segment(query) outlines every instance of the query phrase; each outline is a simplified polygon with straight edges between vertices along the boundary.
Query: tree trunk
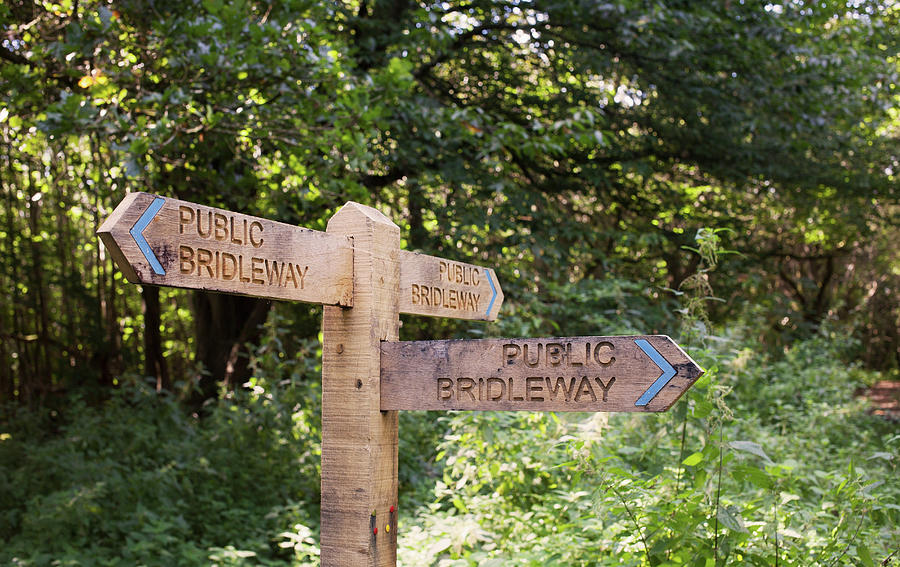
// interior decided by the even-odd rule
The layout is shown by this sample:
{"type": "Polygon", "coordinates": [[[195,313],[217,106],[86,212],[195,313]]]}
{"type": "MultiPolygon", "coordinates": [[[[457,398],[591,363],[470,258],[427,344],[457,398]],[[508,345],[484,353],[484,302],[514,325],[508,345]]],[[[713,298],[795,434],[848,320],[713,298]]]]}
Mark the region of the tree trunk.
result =
{"type": "MultiPolygon", "coordinates": [[[[3,190],[5,199],[5,219],[6,237],[3,243],[4,269],[5,280],[0,280],[0,292],[5,298],[0,315],[0,322],[3,326],[7,336],[0,338],[2,345],[0,352],[0,371],[4,377],[3,389],[0,393],[0,401],[9,402],[16,400],[16,374],[13,370],[13,355],[22,356],[13,336],[20,332],[17,314],[20,307],[20,300],[15,283],[18,279],[18,264],[17,245],[13,235],[17,234],[14,221],[14,213],[17,209],[13,189],[17,182],[11,151],[12,145],[5,130],[3,140],[7,149],[5,163],[8,167],[9,177],[5,178],[5,172],[0,168],[0,186],[3,190]]],[[[21,366],[21,361],[17,361],[17,366],[21,366]]]]}
{"type": "Polygon", "coordinates": [[[10,366],[8,362],[11,358],[6,346],[7,338],[0,335],[0,403],[8,402],[12,402],[14,398],[15,387],[10,366]]]}
{"type": "Polygon", "coordinates": [[[422,187],[415,178],[408,180],[409,187],[408,196],[409,218],[410,229],[408,237],[409,247],[414,250],[423,248],[428,238],[428,231],[424,228],[423,211],[427,205],[426,198],[422,187]]]}
{"type": "Polygon", "coordinates": [[[267,300],[239,296],[198,291],[193,294],[193,303],[196,334],[195,360],[202,364],[203,371],[197,378],[197,387],[192,397],[192,405],[199,410],[205,400],[215,397],[219,383],[232,388],[247,381],[250,376],[249,357],[245,350],[246,343],[257,343],[262,333],[261,326],[265,321],[272,303],[267,300]]]}
{"type": "Polygon", "coordinates": [[[42,241],[37,238],[41,233],[42,202],[40,194],[31,178],[33,172],[28,169],[26,186],[29,194],[28,214],[29,246],[31,265],[28,270],[30,287],[30,292],[34,294],[31,302],[36,317],[34,331],[37,339],[33,341],[34,357],[34,374],[29,381],[29,386],[26,399],[30,402],[39,402],[45,394],[52,389],[53,383],[49,352],[47,348],[48,341],[49,317],[48,313],[46,279],[43,269],[44,264],[43,259],[42,241]]]}
{"type": "Polygon", "coordinates": [[[156,381],[156,388],[157,392],[171,389],[171,383],[162,351],[160,325],[161,327],[161,313],[159,295],[159,288],[154,286],[142,286],[141,293],[144,318],[144,375],[155,377],[156,381]]]}

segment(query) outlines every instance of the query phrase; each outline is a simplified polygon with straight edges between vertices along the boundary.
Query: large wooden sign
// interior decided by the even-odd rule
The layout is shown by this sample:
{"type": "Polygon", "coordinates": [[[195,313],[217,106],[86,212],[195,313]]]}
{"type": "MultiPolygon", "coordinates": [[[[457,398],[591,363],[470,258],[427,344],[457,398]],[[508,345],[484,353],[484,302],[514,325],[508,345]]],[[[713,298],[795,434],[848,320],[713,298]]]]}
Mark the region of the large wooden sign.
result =
{"type": "Polygon", "coordinates": [[[422,254],[400,251],[400,313],[474,320],[496,321],[503,300],[503,293],[492,269],[422,254]]]}
{"type": "Polygon", "coordinates": [[[144,193],[130,193],[98,230],[101,239],[128,280],[135,283],[191,288],[278,299],[347,306],[352,305],[353,277],[353,251],[347,238],[242,214],[144,193]]]}
{"type": "Polygon", "coordinates": [[[381,362],[381,410],[517,410],[550,411],[657,412],[667,411],[704,371],[667,336],[597,336],[538,339],[503,339],[422,341],[383,343],[381,362]]]}
{"type": "Polygon", "coordinates": [[[97,231],[128,281],[324,304],[322,379],[321,565],[394,567],[397,548],[398,410],[666,411],[704,371],[667,336],[616,336],[399,342],[399,313],[494,321],[504,297],[493,269],[400,250],[400,232],[398,226],[377,210],[350,201],[329,220],[326,233],[146,193],[130,193],[97,231]]]}

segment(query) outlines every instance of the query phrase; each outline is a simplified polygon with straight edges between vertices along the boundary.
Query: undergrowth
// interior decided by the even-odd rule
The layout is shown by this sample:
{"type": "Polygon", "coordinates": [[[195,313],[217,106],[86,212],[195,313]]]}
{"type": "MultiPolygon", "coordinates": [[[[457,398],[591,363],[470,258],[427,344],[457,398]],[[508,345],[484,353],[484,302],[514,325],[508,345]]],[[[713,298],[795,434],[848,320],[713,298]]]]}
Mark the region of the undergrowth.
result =
{"type": "MultiPolygon", "coordinates": [[[[697,252],[707,254],[691,287],[675,291],[682,303],[680,342],[707,372],[667,414],[568,414],[515,412],[401,413],[399,562],[409,566],[503,565],[774,566],[896,565],[900,538],[900,489],[897,467],[900,438],[896,425],[869,415],[853,391],[881,377],[844,362],[848,346],[838,332],[823,328],[816,336],[777,354],[754,342],[754,325],[734,325],[714,336],[702,303],[714,300],[705,275],[714,268],[716,233],[705,233],[697,252]]],[[[91,405],[74,393],[58,411],[6,407],[0,420],[0,565],[318,565],[320,346],[315,340],[286,346],[288,327],[275,309],[262,344],[253,355],[254,379],[207,408],[202,420],[191,415],[169,395],[159,395],[136,377],[122,377],[122,385],[103,405],[91,405]]],[[[638,332],[644,324],[664,325],[667,319],[644,308],[652,294],[633,284],[601,280],[588,289],[553,291],[578,297],[599,313],[594,319],[604,334],[638,332]]],[[[546,325],[512,306],[497,332],[511,336],[530,334],[546,325]]],[[[589,333],[590,320],[576,317],[577,332],[589,333]]]]}

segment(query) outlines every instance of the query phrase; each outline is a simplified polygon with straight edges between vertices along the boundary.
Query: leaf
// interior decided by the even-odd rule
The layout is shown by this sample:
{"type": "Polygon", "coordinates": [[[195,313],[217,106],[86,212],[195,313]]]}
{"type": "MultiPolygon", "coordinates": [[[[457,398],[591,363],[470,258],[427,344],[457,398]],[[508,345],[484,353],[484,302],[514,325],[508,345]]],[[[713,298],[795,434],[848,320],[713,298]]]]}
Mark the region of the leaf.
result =
{"type": "Polygon", "coordinates": [[[698,465],[703,459],[703,452],[695,452],[683,460],[683,465],[692,467],[698,465]]]}
{"type": "Polygon", "coordinates": [[[856,545],[857,549],[857,553],[859,557],[863,564],[867,567],[875,567],[875,564],[867,547],[864,544],[860,543],[856,545]]]}
{"type": "Polygon", "coordinates": [[[705,400],[698,400],[691,408],[693,418],[694,417],[701,419],[705,418],[710,415],[714,408],[713,404],[705,400]]]}
{"type": "Polygon", "coordinates": [[[430,545],[427,552],[428,556],[433,557],[447,549],[451,546],[452,542],[449,538],[441,538],[435,542],[430,545]]]}
{"type": "Polygon", "coordinates": [[[738,508],[734,505],[730,505],[725,507],[721,507],[717,513],[717,517],[720,523],[721,523],[730,530],[742,533],[749,533],[744,524],[742,517],[738,508]]]}
{"type": "Polygon", "coordinates": [[[757,467],[742,465],[736,465],[731,476],[739,480],[745,480],[760,488],[766,489],[771,488],[772,482],[766,471],[757,467]]]}
{"type": "Polygon", "coordinates": [[[865,486],[859,490],[860,495],[869,496],[871,491],[885,484],[885,481],[881,480],[882,481],[876,481],[865,486]]]}
{"type": "Polygon", "coordinates": [[[413,64],[410,60],[394,57],[392,57],[388,65],[388,70],[391,76],[403,81],[412,79],[411,70],[412,72],[413,64]]]}
{"type": "Polygon", "coordinates": [[[760,457],[768,464],[775,464],[767,455],[759,444],[751,441],[734,441],[729,443],[730,447],[738,451],[750,453],[760,457]]]}
{"type": "Polygon", "coordinates": [[[886,461],[892,461],[895,457],[893,454],[885,452],[875,452],[867,458],[867,460],[878,459],[882,459],[886,461]]]}
{"type": "Polygon", "coordinates": [[[792,501],[800,500],[800,496],[790,493],[782,492],[780,500],[780,506],[783,506],[792,501]]]}

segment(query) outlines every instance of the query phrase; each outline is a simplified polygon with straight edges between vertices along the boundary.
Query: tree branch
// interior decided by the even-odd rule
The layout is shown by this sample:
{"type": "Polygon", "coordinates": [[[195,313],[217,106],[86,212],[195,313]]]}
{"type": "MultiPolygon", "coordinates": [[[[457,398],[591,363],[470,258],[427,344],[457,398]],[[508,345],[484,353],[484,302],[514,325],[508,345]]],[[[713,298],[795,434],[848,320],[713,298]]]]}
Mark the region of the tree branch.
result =
{"type": "Polygon", "coordinates": [[[365,187],[369,189],[379,189],[389,185],[399,180],[408,174],[400,168],[396,167],[384,174],[366,174],[360,179],[360,183],[365,187]]]}
{"type": "Polygon", "coordinates": [[[0,59],[19,65],[24,65],[36,69],[41,69],[45,71],[48,77],[58,80],[67,87],[74,90],[77,85],[73,78],[61,73],[54,73],[49,69],[38,64],[0,44],[0,59]]]}
{"type": "Polygon", "coordinates": [[[10,62],[21,65],[25,65],[29,66],[34,67],[34,64],[29,60],[23,56],[10,50],[1,44],[0,45],[0,58],[4,59],[10,62]]]}
{"type": "Polygon", "coordinates": [[[779,276],[783,282],[785,282],[789,288],[793,293],[795,298],[799,301],[803,308],[806,309],[807,304],[807,300],[797,282],[793,280],[782,265],[779,268],[779,276]]]}

